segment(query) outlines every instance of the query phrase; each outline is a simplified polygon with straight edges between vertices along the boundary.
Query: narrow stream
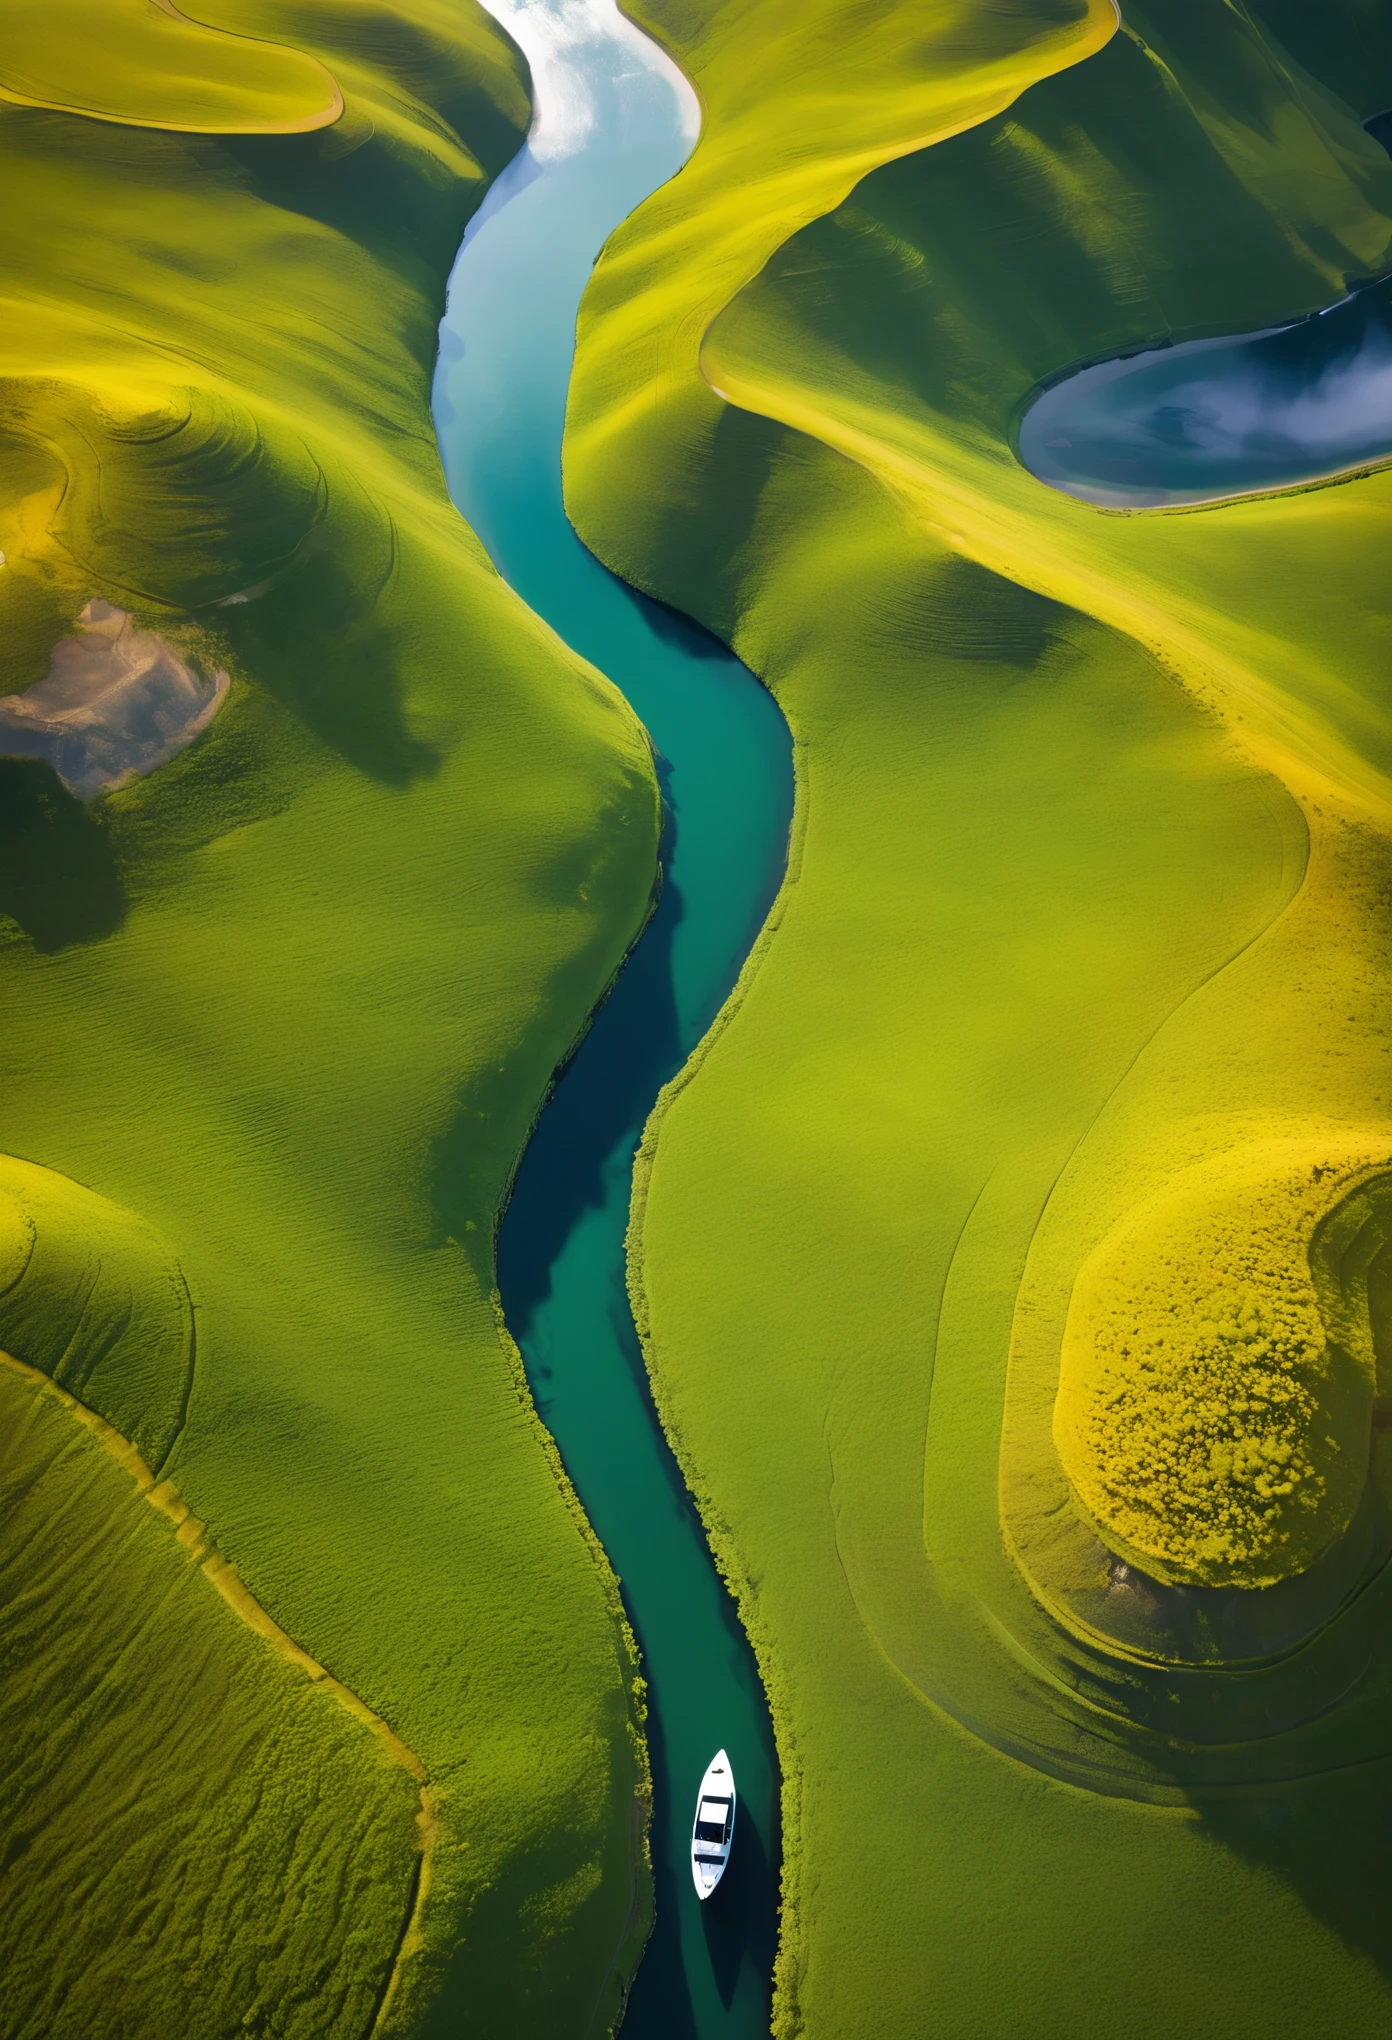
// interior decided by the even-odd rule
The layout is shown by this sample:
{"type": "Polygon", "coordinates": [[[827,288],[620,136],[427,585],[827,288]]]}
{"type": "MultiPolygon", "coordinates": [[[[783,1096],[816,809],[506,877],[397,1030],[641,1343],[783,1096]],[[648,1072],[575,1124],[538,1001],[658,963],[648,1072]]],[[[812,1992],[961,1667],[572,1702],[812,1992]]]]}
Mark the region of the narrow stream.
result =
{"type": "Polygon", "coordinates": [[[661,906],[556,1092],[525,1155],[499,1242],[500,1291],[540,1410],[617,1574],[643,1652],[655,1794],[653,1848],[659,1916],[624,2018],[625,2040],[750,2040],[768,2033],[777,1894],[777,1776],[771,1729],[754,1661],[656,1417],[626,1299],[624,1245],[634,1150],[659,1089],[693,1051],[730,990],[782,878],[793,794],[790,736],[771,698],[720,644],[613,578],[580,543],[564,516],[559,463],[577,307],[594,260],[614,226],[685,161],[698,131],[695,95],[668,60],[606,0],[484,0],[529,57],[536,111],[529,143],[495,185],[470,228],[453,274],[435,388],[435,418],[451,494],[512,586],[563,638],[620,686],[654,738],[669,812],[661,906]],[[695,1791],[706,1762],[721,1744],[730,1752],[741,1800],[735,1850],[721,1889],[702,1907],[692,1889],[687,1852],[695,1791]]]}

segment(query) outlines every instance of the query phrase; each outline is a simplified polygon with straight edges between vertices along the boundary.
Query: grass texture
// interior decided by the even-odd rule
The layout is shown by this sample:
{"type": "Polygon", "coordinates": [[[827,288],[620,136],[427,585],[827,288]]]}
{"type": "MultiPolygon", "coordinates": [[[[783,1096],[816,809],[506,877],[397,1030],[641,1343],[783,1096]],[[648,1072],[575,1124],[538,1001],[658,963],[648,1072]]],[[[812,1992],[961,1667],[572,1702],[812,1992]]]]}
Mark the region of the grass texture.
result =
{"type": "Polygon", "coordinates": [[[325,127],[341,114],[344,102],[330,73],[314,58],[285,44],[233,35],[197,23],[166,0],[18,0],[7,9],[4,51],[0,55],[0,97],[21,105],[38,106],[131,125],[216,133],[288,133],[325,127]]]}
{"type": "Polygon", "coordinates": [[[180,2030],[194,2040],[234,2034],[354,2036],[371,2030],[408,1934],[422,1867],[418,1765],[281,1637],[278,1648],[217,1585],[223,1565],[168,1483],[159,1485],[131,1447],[34,1371],[0,1360],[1,1476],[6,1528],[0,1559],[7,1613],[0,1804],[4,1806],[5,2032],[22,2040],[69,2032],[140,2040],[176,1969],[186,1998],[180,2030]]]}
{"type": "Polygon", "coordinates": [[[1167,1584],[1264,1588],[1305,1572],[1348,1533],[1366,1488],[1378,1374],[1371,1317],[1337,1278],[1347,1249],[1312,1266],[1314,1243],[1367,1178],[1376,1184],[1387,1155],[1325,1139],[1250,1145],[1182,1171],[1157,1201],[1131,1212],[1094,1248],[1075,1279],[1061,1351],[1053,1435],[1077,1497],[1110,1549],[1167,1584]]]}
{"type": "MultiPolygon", "coordinates": [[[[568,501],[582,533],[615,570],[715,628],[774,689],[795,733],[800,797],[789,882],[731,1007],[649,1126],[633,1214],[631,1276],[659,1404],[761,1658],[785,1767],[785,1902],[776,2031],[904,2036],[1342,2035],[1387,2020],[1392,1891],[1378,1835],[1391,1801],[1386,1402],[1375,1394],[1386,1295],[1375,1171],[1386,1153],[1389,828],[1385,559],[1392,474],[1184,515],[1107,516],[1044,489],[1013,459],[1013,425],[1039,381],[1094,356],[1299,316],[1390,264],[1392,165],[1358,122],[1392,100],[1392,45],[1379,10],[1153,0],[1111,9],[878,4],[839,14],[645,0],[637,13],[697,82],[708,118],[693,164],[614,237],[586,301],[567,445],[568,501]],[[1197,1602],[1140,1589],[1092,1533],[1053,1444],[1103,1314],[1127,1352],[1153,1351],[1176,1292],[1165,1258],[1231,1278],[1211,1323],[1236,1328],[1178,1576],[1203,1583],[1197,1602]],[[1286,1495],[1261,1496],[1250,1405],[1288,1382],[1309,1400],[1275,1448],[1326,1454],[1286,1495]],[[1278,1304],[1300,1318],[1296,1349],[1243,1331],[1278,1304]]],[[[1090,1435],[1081,1486],[1138,1444],[1120,1405],[1090,1435]]],[[[1147,1466],[1183,1418],[1161,1393],[1137,1420],[1147,1466]]]]}
{"type": "MultiPolygon", "coordinates": [[[[0,111],[7,214],[0,399],[0,693],[30,685],[86,600],[100,596],[234,677],[227,702],[200,739],[160,771],[80,805],[35,761],[0,761],[0,988],[4,1017],[4,1250],[22,1275],[0,1300],[1,1347],[53,1377],[175,1484],[258,1609],[415,1753],[435,1815],[428,1880],[381,2030],[539,2036],[609,2029],[648,1921],[640,1688],[614,1584],[536,1418],[494,1304],[493,1237],[500,1201],[547,1086],[650,908],[659,806],[649,745],[621,698],[511,597],[445,498],[427,399],[445,278],[468,216],[528,125],[523,61],[479,9],[409,0],[386,16],[364,0],[217,0],[208,30],[292,47],[333,73],[346,104],[334,126],[299,135],[192,135],[7,104],[0,111]]],[[[169,1590],[94,1519],[83,1535],[144,1642],[83,1716],[109,1770],[127,1813],[109,1871],[113,1950],[139,1979],[141,2040],[181,2040],[214,2013],[233,2030],[368,2034],[387,1912],[400,1927],[420,1858],[401,1842],[399,1785],[353,1757],[314,1831],[314,1882],[364,1892],[364,1925],[310,1959],[289,1897],[277,1912],[255,1862],[290,1864],[310,1780],[334,1736],[273,1690],[237,1697],[245,1648],[199,1582],[169,1590]],[[128,1697],[170,1653],[206,1663],[198,1726],[163,1744],[128,1697]],[[248,1801],[217,1755],[288,1709],[283,1788],[271,1746],[248,1801]],[[232,1934],[183,1959],[185,1923],[257,1917],[257,1973],[232,1934]],[[171,1798],[208,1809],[201,1829],[159,1828],[171,1798]],[[142,1812],[178,1846],[135,1845],[142,1812]]],[[[34,1855],[27,1967],[59,1970],[84,1862],[57,1844],[34,1855]]],[[[62,1630],[77,1573],[41,1563],[27,1590],[48,1629],[62,1630]]],[[[66,1494],[61,1451],[32,1502],[57,1538],[90,1502],[66,1494]]],[[[36,1719],[19,1768],[38,1792],[53,1725],[36,1719]]],[[[46,2029],[58,2040],[90,2034],[79,1998],[46,2029]]],[[[52,1649],[86,1649],[84,1616],[52,1649]]],[[[59,1657],[11,1675],[51,1682],[59,1657]]]]}

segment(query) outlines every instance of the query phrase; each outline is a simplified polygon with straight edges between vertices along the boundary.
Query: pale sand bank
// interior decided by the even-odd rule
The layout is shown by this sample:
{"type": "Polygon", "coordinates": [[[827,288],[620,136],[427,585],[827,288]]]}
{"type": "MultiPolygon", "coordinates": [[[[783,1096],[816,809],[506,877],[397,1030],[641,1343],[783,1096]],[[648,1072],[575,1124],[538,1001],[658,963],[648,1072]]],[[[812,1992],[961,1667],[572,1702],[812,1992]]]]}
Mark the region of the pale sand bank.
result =
{"type": "Polygon", "coordinates": [[[82,635],[64,638],[54,647],[45,677],[21,694],[0,697],[0,755],[46,759],[73,794],[84,800],[132,776],[148,774],[184,749],[208,724],[226,697],[230,679],[224,670],[209,679],[177,657],[156,633],[135,629],[128,613],[95,599],[81,612],[82,635]]]}

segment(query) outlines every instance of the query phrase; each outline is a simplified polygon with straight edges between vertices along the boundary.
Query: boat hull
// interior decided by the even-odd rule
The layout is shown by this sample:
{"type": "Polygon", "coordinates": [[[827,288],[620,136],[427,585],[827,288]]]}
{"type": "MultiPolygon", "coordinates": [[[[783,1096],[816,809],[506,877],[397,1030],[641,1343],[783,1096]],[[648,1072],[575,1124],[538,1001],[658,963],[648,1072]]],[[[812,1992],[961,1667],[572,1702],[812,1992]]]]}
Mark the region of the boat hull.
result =
{"type": "Polygon", "coordinates": [[[703,1902],[711,1896],[719,1884],[728,1864],[733,1840],[737,1798],[732,1769],[726,1752],[722,1749],[713,1757],[704,1774],[698,1791],[691,1843],[691,1863],[693,1882],[698,1896],[703,1902]]]}

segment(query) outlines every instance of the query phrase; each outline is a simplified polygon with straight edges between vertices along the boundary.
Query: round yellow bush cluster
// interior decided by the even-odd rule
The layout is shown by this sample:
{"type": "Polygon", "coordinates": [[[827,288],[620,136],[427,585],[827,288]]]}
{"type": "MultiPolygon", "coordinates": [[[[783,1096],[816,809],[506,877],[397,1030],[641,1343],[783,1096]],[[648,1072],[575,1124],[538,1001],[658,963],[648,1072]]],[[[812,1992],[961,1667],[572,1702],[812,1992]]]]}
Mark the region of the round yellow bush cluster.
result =
{"type": "Polygon", "coordinates": [[[1262,1562],[1292,1510],[1316,1511],[1326,1488],[1310,1443],[1320,1415],[1319,1380],[1326,1352],[1322,1329],[1295,1300],[1219,1284],[1188,1324],[1172,1323],[1163,1330],[1110,1323],[1097,1329],[1098,1378],[1081,1427],[1111,1517],[1129,1541],[1167,1559],[1230,1571],[1262,1562]]]}
{"type": "Polygon", "coordinates": [[[1263,1587],[1308,1567],[1346,1529],[1365,1480],[1374,1381],[1364,1355],[1333,1338],[1309,1260],[1314,1231],[1354,1172],[1276,1145],[1196,1172],[1113,1231],[1092,1254],[1077,1280],[1066,1334],[1054,1436],[1076,1494],[1107,1544],[1159,1578],[1187,1584],[1263,1587]]]}

